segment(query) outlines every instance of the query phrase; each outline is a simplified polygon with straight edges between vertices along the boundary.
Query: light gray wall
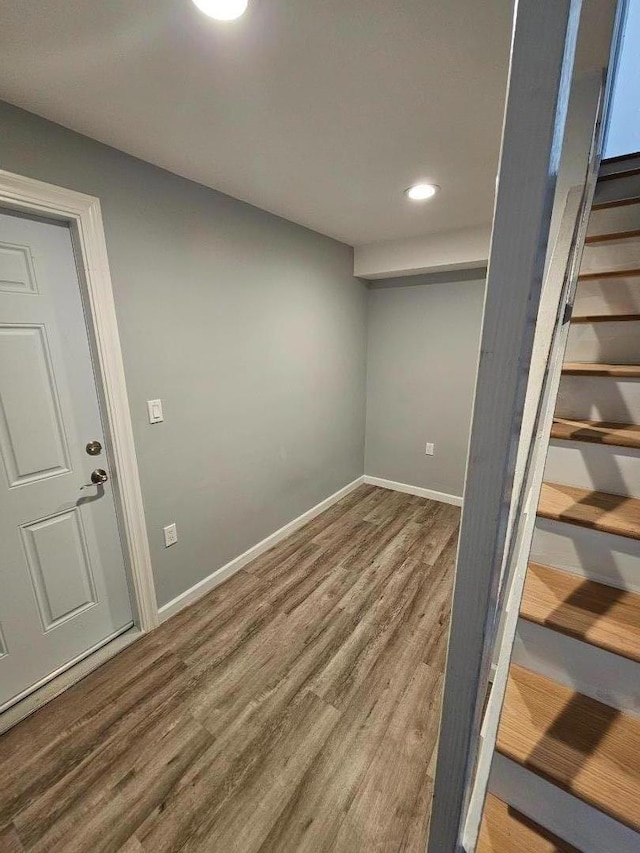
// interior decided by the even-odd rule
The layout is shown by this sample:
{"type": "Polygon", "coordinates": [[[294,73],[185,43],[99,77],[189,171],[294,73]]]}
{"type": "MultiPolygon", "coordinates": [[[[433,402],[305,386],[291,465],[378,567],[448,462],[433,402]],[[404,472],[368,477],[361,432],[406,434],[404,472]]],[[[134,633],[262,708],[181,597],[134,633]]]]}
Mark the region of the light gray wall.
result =
{"type": "Polygon", "coordinates": [[[416,276],[372,282],[368,297],[367,405],[365,471],[368,475],[460,496],[463,490],[469,432],[477,364],[484,292],[484,270],[476,270],[431,276],[416,276]],[[424,455],[427,441],[435,443],[435,456],[424,455]]]}
{"type": "Polygon", "coordinates": [[[222,565],[363,473],[365,394],[366,286],[352,277],[352,248],[186,180],[0,102],[0,168],[98,196],[101,200],[159,604],[165,603],[222,565]],[[165,423],[151,426],[146,421],[146,399],[163,398],[165,423]],[[163,547],[161,527],[176,520],[180,542],[168,550],[163,547]]]}

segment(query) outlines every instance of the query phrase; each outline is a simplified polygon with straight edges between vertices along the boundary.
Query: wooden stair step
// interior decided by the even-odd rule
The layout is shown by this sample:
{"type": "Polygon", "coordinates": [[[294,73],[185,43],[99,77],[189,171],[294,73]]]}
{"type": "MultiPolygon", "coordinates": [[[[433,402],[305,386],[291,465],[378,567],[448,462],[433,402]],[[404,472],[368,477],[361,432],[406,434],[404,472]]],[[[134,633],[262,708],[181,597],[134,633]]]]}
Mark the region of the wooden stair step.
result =
{"type": "Polygon", "coordinates": [[[620,206],[636,199],[640,194],[640,183],[638,167],[640,166],[640,160],[637,155],[631,155],[623,160],[602,163],[596,187],[592,206],[593,210],[609,207],[620,206]]]}
{"type": "Polygon", "coordinates": [[[520,614],[526,620],[554,630],[634,661],[640,662],[640,595],[588,580],[548,566],[530,563],[526,577],[520,614]]]}
{"type": "Polygon", "coordinates": [[[640,830],[640,720],[517,665],[511,665],[496,746],[499,752],[601,811],[635,830],[640,830]]]}
{"type": "Polygon", "coordinates": [[[634,161],[612,167],[611,164],[603,170],[599,177],[595,190],[592,205],[592,210],[596,210],[623,206],[626,204],[638,202],[640,195],[640,179],[638,171],[639,160],[634,161]],[[606,178],[605,174],[613,176],[615,173],[615,178],[606,178]]]}
{"type": "Polygon", "coordinates": [[[625,178],[635,175],[640,174],[640,167],[631,167],[627,169],[607,174],[600,175],[597,182],[600,183],[618,179],[625,178]]]}
{"type": "MultiPolygon", "coordinates": [[[[640,270],[633,272],[624,271],[624,275],[616,273],[600,274],[597,275],[589,273],[585,275],[589,276],[587,282],[600,280],[604,286],[613,287],[616,283],[620,283],[624,284],[627,278],[631,280],[631,284],[634,288],[640,285],[640,270]]],[[[579,281],[577,293],[580,294],[580,281],[579,281]]]]}
{"type": "Polygon", "coordinates": [[[633,424],[629,424],[589,420],[577,420],[555,417],[550,436],[555,439],[577,441],[630,448],[640,449],[640,426],[633,424]]]}
{"type": "Polygon", "coordinates": [[[596,272],[582,273],[578,274],[578,281],[584,281],[602,279],[608,279],[624,277],[632,277],[640,275],[640,269],[636,268],[627,268],[629,269],[613,270],[605,270],[596,272]]]}
{"type": "Polygon", "coordinates": [[[613,364],[581,362],[564,362],[562,369],[562,373],[568,375],[596,376],[624,378],[640,378],[640,364],[613,364]]]}
{"type": "Polygon", "coordinates": [[[561,484],[544,482],[541,490],[537,513],[541,517],[585,527],[604,532],[640,540],[640,499],[589,490],[561,484]]]}
{"type": "Polygon", "coordinates": [[[623,322],[640,321],[640,314],[599,314],[597,315],[592,315],[572,316],[571,321],[572,324],[598,323],[603,322],[623,322]]]}
{"type": "Polygon", "coordinates": [[[480,834],[476,851],[480,853],[579,853],[577,849],[558,838],[495,796],[489,793],[486,798],[480,834]]]}
{"type": "Polygon", "coordinates": [[[585,243],[590,245],[605,242],[616,241],[640,236],[640,229],[630,229],[630,230],[615,232],[588,235],[585,239],[585,243]]]}
{"type": "Polygon", "coordinates": [[[616,175],[615,168],[618,168],[617,164],[621,164],[626,162],[630,164],[638,158],[640,158],[640,151],[635,151],[609,157],[602,158],[600,165],[600,170],[599,179],[604,174],[612,173],[616,175]]]}

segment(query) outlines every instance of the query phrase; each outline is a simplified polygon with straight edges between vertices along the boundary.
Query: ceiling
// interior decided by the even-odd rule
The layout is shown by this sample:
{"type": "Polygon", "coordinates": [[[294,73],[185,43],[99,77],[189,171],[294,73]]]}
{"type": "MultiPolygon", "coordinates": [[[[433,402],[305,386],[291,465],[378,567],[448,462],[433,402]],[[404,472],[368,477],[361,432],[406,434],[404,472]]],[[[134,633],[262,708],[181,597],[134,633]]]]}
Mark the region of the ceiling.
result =
{"type": "Polygon", "coordinates": [[[188,0],[39,0],[3,0],[0,34],[0,97],[126,152],[353,245],[409,237],[488,222],[491,217],[507,70],[513,0],[251,0],[247,15],[232,24],[209,20],[188,0]],[[441,185],[440,194],[425,204],[410,203],[403,195],[403,189],[420,178],[441,185]]]}

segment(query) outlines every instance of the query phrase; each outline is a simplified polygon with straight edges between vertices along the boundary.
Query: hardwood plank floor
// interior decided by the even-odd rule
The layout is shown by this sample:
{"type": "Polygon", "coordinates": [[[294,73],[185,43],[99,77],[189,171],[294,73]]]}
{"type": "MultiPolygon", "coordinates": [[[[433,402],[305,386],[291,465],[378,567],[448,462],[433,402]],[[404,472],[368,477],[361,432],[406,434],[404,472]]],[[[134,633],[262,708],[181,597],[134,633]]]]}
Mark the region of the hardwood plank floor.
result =
{"type": "Polygon", "coordinates": [[[117,656],[0,738],[0,851],[59,851],[83,853],[198,851],[224,853],[423,853],[427,832],[460,510],[450,505],[363,485],[203,598],[117,656]]]}

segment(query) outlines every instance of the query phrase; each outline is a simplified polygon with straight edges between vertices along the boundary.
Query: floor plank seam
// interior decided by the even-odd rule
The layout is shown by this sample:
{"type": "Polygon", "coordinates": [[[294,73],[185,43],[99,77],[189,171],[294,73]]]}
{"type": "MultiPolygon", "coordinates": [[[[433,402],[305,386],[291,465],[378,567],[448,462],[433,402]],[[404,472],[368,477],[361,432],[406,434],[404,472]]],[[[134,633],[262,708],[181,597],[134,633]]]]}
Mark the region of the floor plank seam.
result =
{"type": "Polygon", "coordinates": [[[77,853],[208,850],[214,853],[362,853],[371,849],[371,832],[381,829],[378,853],[423,853],[432,783],[429,767],[437,736],[447,604],[450,599],[460,509],[422,498],[363,485],[210,592],[0,738],[0,759],[13,761],[16,768],[0,797],[3,832],[26,851],[69,849],[77,853]],[[387,828],[361,824],[369,797],[381,797],[377,814],[387,828]],[[425,758],[426,767],[416,764],[415,749],[425,758]],[[308,809],[313,822],[303,826],[308,809]],[[424,696],[420,684],[431,685],[424,696]]]}

